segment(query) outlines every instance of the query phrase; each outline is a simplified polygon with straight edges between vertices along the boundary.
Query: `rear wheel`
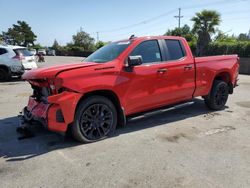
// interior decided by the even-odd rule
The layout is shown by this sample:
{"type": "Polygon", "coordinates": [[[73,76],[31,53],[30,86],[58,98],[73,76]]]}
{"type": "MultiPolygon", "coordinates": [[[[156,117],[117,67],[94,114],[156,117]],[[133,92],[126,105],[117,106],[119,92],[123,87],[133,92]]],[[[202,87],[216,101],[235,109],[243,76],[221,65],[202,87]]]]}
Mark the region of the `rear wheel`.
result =
{"type": "Polygon", "coordinates": [[[8,81],[10,78],[10,76],[8,72],[4,69],[0,69],[0,81],[8,81]]]}
{"type": "Polygon", "coordinates": [[[117,112],[115,107],[113,103],[108,99],[104,97],[100,96],[93,96],[87,98],[79,104],[76,113],[74,122],[72,126],[72,133],[75,139],[76,139],[81,142],[87,143],[97,141],[105,138],[112,135],[113,134],[117,124],[117,112]]]}
{"type": "Polygon", "coordinates": [[[208,107],[209,108],[213,110],[219,110],[223,109],[228,99],[229,92],[229,88],[227,83],[221,80],[215,80],[211,91],[209,95],[205,97],[205,103],[208,107]]]}

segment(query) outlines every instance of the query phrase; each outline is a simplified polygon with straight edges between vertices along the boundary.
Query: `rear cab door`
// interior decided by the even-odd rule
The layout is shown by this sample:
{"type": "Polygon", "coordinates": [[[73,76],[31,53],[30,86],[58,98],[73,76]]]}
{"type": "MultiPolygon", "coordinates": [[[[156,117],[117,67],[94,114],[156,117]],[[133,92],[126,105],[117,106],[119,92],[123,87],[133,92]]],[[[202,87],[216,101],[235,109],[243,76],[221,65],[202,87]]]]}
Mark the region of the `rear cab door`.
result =
{"type": "Polygon", "coordinates": [[[181,38],[174,38],[170,37],[172,38],[167,38],[161,39],[161,45],[164,56],[164,59],[162,63],[163,67],[166,71],[163,78],[164,82],[162,85],[162,90],[161,94],[164,99],[163,103],[168,104],[172,104],[180,102],[187,100],[192,99],[195,88],[195,66],[193,57],[188,45],[185,39],[181,38]]]}
{"type": "Polygon", "coordinates": [[[192,98],[195,87],[195,71],[194,62],[192,56],[186,52],[182,43],[178,40],[157,39],[151,39],[143,41],[134,48],[129,55],[130,56],[141,55],[143,60],[142,64],[134,67],[131,72],[124,72],[125,76],[130,78],[131,81],[126,89],[126,105],[127,113],[130,114],[152,109],[190,99],[192,98]]]}

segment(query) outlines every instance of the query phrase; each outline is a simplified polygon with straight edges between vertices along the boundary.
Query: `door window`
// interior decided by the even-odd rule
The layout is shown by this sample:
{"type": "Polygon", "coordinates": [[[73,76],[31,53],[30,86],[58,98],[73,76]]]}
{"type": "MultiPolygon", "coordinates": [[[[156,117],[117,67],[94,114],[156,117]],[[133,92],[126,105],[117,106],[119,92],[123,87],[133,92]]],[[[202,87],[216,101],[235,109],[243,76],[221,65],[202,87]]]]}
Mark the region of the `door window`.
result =
{"type": "Polygon", "coordinates": [[[185,56],[183,51],[179,40],[165,40],[167,47],[168,51],[167,56],[168,54],[167,59],[168,60],[176,60],[180,59],[185,56]]]}
{"type": "Polygon", "coordinates": [[[138,55],[142,56],[142,63],[149,63],[158,62],[162,61],[162,59],[159,47],[157,40],[149,40],[151,41],[147,41],[143,42],[140,44],[134,49],[130,55],[130,56],[134,56],[138,55]]]}

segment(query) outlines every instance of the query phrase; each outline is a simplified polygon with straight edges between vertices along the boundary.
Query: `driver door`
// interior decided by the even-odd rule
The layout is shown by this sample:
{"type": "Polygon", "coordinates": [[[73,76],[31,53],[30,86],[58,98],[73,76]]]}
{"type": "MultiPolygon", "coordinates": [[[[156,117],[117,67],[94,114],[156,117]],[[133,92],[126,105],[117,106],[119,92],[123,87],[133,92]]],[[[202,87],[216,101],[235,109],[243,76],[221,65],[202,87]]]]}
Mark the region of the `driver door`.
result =
{"type": "Polygon", "coordinates": [[[125,93],[126,103],[126,110],[128,114],[144,111],[152,108],[158,105],[163,99],[161,94],[161,89],[164,84],[164,75],[166,70],[162,62],[163,59],[158,40],[148,40],[141,43],[131,52],[129,56],[133,56],[140,55],[142,58],[142,65],[134,66],[130,72],[124,72],[125,76],[130,78],[130,82],[127,85],[125,93]]]}

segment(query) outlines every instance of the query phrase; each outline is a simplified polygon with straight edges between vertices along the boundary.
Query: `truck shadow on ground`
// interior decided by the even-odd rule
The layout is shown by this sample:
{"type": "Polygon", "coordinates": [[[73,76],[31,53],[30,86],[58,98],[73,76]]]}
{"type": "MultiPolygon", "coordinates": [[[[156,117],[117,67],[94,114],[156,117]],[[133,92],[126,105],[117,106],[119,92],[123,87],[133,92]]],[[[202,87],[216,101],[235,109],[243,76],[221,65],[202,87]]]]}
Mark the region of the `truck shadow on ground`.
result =
{"type": "MultiPolygon", "coordinates": [[[[32,132],[36,135],[33,137],[28,139],[18,140],[19,135],[16,131],[16,127],[18,126],[18,121],[17,117],[11,117],[0,120],[0,157],[5,159],[7,161],[20,161],[25,160],[41,155],[48,153],[51,151],[64,148],[68,148],[80,145],[79,143],[75,141],[69,136],[65,137],[61,135],[45,130],[42,126],[34,125],[32,128],[32,132]]],[[[199,99],[195,99],[195,103],[193,105],[189,106],[179,109],[154,115],[152,116],[129,121],[125,127],[118,128],[114,137],[131,132],[140,131],[140,130],[162,125],[167,123],[179,121],[185,119],[203,115],[211,112],[204,104],[203,100],[199,99]]]]}

